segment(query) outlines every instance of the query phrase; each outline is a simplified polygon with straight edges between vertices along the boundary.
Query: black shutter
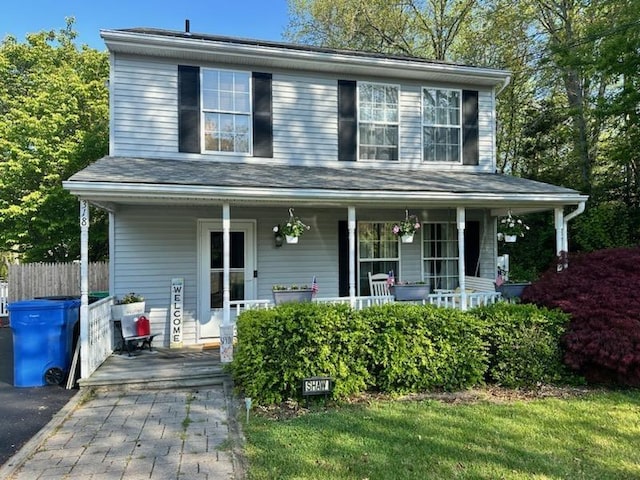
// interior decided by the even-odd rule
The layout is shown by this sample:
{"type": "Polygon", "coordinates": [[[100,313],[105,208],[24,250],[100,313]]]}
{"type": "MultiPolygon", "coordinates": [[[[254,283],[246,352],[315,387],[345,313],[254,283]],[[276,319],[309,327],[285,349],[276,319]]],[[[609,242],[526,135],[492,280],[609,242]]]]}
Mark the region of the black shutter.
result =
{"type": "Polygon", "coordinates": [[[465,228],[465,271],[467,276],[479,276],[479,272],[476,271],[478,264],[480,253],[480,221],[467,221],[465,228]]]}
{"type": "Polygon", "coordinates": [[[479,165],[478,135],[478,91],[473,91],[463,90],[462,95],[462,108],[463,128],[462,132],[463,138],[463,165],[479,165]]]}
{"type": "Polygon", "coordinates": [[[272,103],[272,75],[268,73],[263,73],[253,72],[253,156],[273,158],[273,126],[272,103]]]}
{"type": "Polygon", "coordinates": [[[179,152],[196,153],[200,153],[200,76],[199,67],[178,65],[178,120],[179,152]]]}
{"type": "Polygon", "coordinates": [[[343,220],[338,222],[338,263],[339,285],[339,296],[344,297],[349,296],[349,245],[348,222],[343,220]]]}
{"type": "Polygon", "coordinates": [[[338,80],[338,161],[357,161],[357,119],[356,96],[356,81],[338,80]]]}

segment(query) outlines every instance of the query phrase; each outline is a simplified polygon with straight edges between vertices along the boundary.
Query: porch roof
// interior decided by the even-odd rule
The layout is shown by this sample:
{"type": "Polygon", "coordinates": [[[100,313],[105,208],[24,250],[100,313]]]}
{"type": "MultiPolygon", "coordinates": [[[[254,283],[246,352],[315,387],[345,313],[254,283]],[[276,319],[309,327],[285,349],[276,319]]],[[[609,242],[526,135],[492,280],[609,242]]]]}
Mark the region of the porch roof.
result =
{"type": "Polygon", "coordinates": [[[346,166],[308,166],[275,164],[265,160],[260,163],[246,163],[193,160],[156,159],[107,156],[95,162],[62,184],[74,194],[94,202],[128,203],[133,202],[169,203],[188,202],[270,202],[274,204],[293,201],[327,205],[383,203],[390,206],[411,203],[442,205],[470,205],[497,208],[508,206],[530,209],[546,209],[558,206],[578,204],[588,198],[575,190],[503,174],[490,173],[391,168],[387,169],[346,166]]]}

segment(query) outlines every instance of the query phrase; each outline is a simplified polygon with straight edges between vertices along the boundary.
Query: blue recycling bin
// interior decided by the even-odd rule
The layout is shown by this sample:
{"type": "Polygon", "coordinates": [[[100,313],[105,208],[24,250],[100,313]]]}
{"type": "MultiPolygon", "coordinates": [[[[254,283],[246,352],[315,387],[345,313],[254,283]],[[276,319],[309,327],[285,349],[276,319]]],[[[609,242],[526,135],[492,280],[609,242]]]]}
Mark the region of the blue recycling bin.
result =
{"type": "Polygon", "coordinates": [[[10,326],[13,334],[14,356],[14,386],[19,387],[29,387],[58,384],[62,383],[70,367],[73,344],[74,328],[79,318],[80,300],[70,297],[59,299],[38,299],[14,302],[8,305],[10,326]]]}

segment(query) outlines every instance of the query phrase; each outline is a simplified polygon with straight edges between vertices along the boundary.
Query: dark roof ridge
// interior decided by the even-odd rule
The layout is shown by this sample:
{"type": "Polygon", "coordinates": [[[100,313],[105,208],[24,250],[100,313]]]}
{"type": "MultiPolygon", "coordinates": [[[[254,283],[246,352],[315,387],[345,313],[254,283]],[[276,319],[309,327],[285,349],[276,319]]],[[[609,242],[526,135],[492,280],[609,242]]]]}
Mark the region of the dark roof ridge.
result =
{"type": "Polygon", "coordinates": [[[259,47],[267,47],[301,51],[331,54],[339,54],[356,57],[385,59],[459,67],[474,68],[501,71],[497,68],[478,66],[446,61],[429,59],[422,57],[394,54],[389,54],[377,52],[325,47],[277,41],[228,36],[180,31],[148,27],[133,27],[135,28],[115,29],[110,31],[135,33],[189,39],[259,47]]]}

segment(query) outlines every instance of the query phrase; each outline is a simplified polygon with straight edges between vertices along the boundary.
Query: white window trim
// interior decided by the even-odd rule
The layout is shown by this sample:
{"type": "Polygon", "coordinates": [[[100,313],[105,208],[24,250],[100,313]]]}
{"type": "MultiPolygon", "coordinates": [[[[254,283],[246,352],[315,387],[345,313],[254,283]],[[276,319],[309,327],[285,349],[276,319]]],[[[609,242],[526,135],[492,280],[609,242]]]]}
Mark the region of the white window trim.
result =
{"type": "Polygon", "coordinates": [[[401,152],[400,148],[401,142],[401,127],[400,123],[401,115],[401,85],[399,84],[363,81],[358,81],[356,90],[357,112],[357,162],[379,162],[396,164],[401,162],[401,152]],[[397,96],[398,100],[397,105],[397,122],[381,122],[377,121],[363,122],[361,123],[385,125],[394,125],[398,127],[398,131],[397,160],[369,159],[364,159],[360,158],[360,147],[361,143],[360,134],[360,129],[361,121],[360,117],[361,113],[360,98],[360,89],[361,85],[370,85],[389,86],[397,89],[397,96]]]}
{"type": "Polygon", "coordinates": [[[462,113],[463,104],[462,93],[462,89],[440,87],[428,86],[422,86],[420,90],[420,100],[421,122],[420,126],[421,130],[421,160],[422,164],[431,165],[463,165],[463,136],[462,113]],[[424,149],[425,145],[424,130],[424,126],[435,127],[441,127],[448,128],[453,127],[452,125],[438,124],[425,124],[424,93],[425,90],[457,91],[459,94],[460,103],[458,115],[458,123],[457,127],[460,133],[459,154],[459,162],[441,161],[431,161],[425,160],[424,149]]]}
{"type": "Polygon", "coordinates": [[[201,147],[200,151],[205,155],[217,155],[232,156],[253,157],[253,77],[251,71],[208,67],[203,67],[200,71],[200,135],[201,147]],[[211,71],[237,73],[247,74],[249,81],[249,113],[242,112],[205,109],[204,104],[204,71],[211,71]],[[249,147],[248,152],[215,151],[206,149],[205,134],[205,114],[210,112],[213,113],[226,113],[236,115],[248,115],[249,119],[249,139],[248,137],[249,147]]]}

